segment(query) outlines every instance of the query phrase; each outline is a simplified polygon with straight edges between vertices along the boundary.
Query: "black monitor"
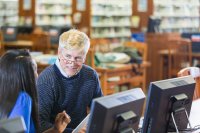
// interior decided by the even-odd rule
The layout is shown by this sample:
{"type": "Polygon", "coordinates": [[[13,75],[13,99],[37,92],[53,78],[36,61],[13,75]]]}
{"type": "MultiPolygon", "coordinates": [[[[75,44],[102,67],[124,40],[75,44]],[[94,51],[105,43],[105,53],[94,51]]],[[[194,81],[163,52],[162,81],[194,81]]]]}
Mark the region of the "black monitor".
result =
{"type": "Polygon", "coordinates": [[[68,31],[70,28],[71,27],[63,27],[65,26],[61,27],[52,26],[48,28],[48,32],[50,36],[50,39],[51,45],[58,45],[59,41],[59,36],[64,32],[68,31]]]}
{"type": "Polygon", "coordinates": [[[50,36],[50,41],[52,45],[58,44],[59,42],[59,37],[61,33],[61,28],[59,27],[51,27],[51,29],[50,27],[48,31],[50,36]]]}
{"type": "Polygon", "coordinates": [[[195,86],[195,82],[192,76],[186,76],[184,77],[174,78],[170,79],[153,82],[150,83],[150,85],[147,98],[146,108],[142,129],[142,133],[166,133],[171,131],[184,130],[187,128],[189,120],[188,119],[187,115],[189,116],[190,113],[194,90],[195,86]]]}
{"type": "Polygon", "coordinates": [[[111,95],[102,97],[95,99],[92,103],[90,116],[89,121],[87,127],[87,133],[110,133],[125,132],[129,132],[133,130],[134,130],[136,133],[138,129],[138,125],[142,111],[145,97],[143,91],[139,88],[129,90],[125,91],[111,95]]]}
{"type": "Polygon", "coordinates": [[[26,130],[26,126],[23,118],[21,117],[15,117],[17,118],[6,119],[0,120],[0,133],[24,133],[26,130]]]}
{"type": "Polygon", "coordinates": [[[147,32],[154,33],[159,32],[160,29],[159,28],[161,21],[159,18],[156,18],[152,16],[150,16],[148,20],[147,31],[147,32]]]}
{"type": "Polygon", "coordinates": [[[6,41],[16,41],[17,39],[18,28],[13,26],[4,26],[0,29],[2,29],[3,36],[3,40],[6,41]]]}
{"type": "Polygon", "coordinates": [[[31,26],[19,26],[17,27],[18,29],[18,34],[31,34],[33,31],[33,27],[31,26]]]}
{"type": "Polygon", "coordinates": [[[183,33],[182,32],[181,37],[190,39],[192,43],[192,46],[191,44],[192,48],[192,52],[199,53],[200,51],[200,33],[190,33],[186,32],[188,33],[183,33]]]}

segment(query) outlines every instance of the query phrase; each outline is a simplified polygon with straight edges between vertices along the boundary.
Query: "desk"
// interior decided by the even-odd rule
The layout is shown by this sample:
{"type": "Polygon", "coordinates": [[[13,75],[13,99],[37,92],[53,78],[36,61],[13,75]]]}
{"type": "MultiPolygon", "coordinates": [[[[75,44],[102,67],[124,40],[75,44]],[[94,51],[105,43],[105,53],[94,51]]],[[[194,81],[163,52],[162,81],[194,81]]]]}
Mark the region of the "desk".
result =
{"type": "Polygon", "coordinates": [[[133,66],[131,65],[125,65],[127,66],[123,65],[125,66],[119,66],[121,67],[111,69],[107,68],[99,67],[95,67],[95,70],[98,72],[100,81],[101,83],[102,90],[104,95],[106,95],[114,93],[114,88],[116,85],[120,85],[128,83],[130,83],[132,79],[130,78],[134,75],[132,75],[133,66]]]}
{"type": "MultiPolygon", "coordinates": [[[[200,99],[196,100],[195,99],[192,103],[191,111],[190,114],[189,119],[191,123],[192,128],[198,125],[200,125],[200,99]]],[[[200,133],[200,128],[199,130],[192,132],[179,132],[182,133],[200,133]]]]}
{"type": "MultiPolygon", "coordinates": [[[[200,99],[196,100],[195,99],[192,103],[192,105],[190,113],[189,119],[191,123],[192,128],[193,127],[199,125],[200,125],[200,99]]],[[[144,117],[141,117],[139,124],[139,128],[142,128],[143,121],[144,117]]],[[[200,129],[198,130],[191,133],[199,133],[200,133],[200,129]]],[[[188,132],[180,132],[183,133],[188,133],[188,132]]],[[[190,133],[192,132],[189,132],[190,133]]]]}
{"type": "MultiPolygon", "coordinates": [[[[197,126],[195,125],[200,125],[200,99],[196,99],[198,100],[194,100],[192,104],[190,115],[190,117],[189,117],[192,127],[197,126]]],[[[199,133],[200,131],[198,132],[199,133]]]]}
{"type": "Polygon", "coordinates": [[[2,43],[4,43],[4,47],[7,48],[27,48],[32,49],[33,47],[33,42],[31,41],[18,40],[18,41],[4,42],[2,43]]]}
{"type": "Polygon", "coordinates": [[[192,53],[192,58],[195,59],[199,59],[200,61],[200,53],[192,53]]]}
{"type": "MultiPolygon", "coordinates": [[[[168,50],[161,50],[158,52],[160,56],[159,57],[161,64],[160,62],[159,68],[160,66],[159,78],[160,80],[168,78],[167,72],[168,73],[167,65],[168,61],[167,63],[168,59],[168,52],[169,54],[168,50]]],[[[193,53],[191,54],[192,56],[192,60],[195,59],[199,59],[200,62],[200,53],[193,53]]]]}
{"type": "Polygon", "coordinates": [[[138,87],[141,87],[144,92],[146,91],[146,87],[144,87],[146,82],[146,76],[144,72],[145,71],[141,71],[144,73],[139,73],[142,72],[138,70],[142,69],[146,69],[144,68],[149,66],[151,65],[147,62],[142,62],[144,63],[137,65],[139,64],[113,64],[114,68],[107,68],[99,67],[95,67],[95,70],[98,72],[100,81],[101,83],[102,90],[104,95],[106,95],[114,93],[114,87],[117,86],[121,86],[126,85],[128,88],[129,90],[132,86],[131,85],[138,87]]]}

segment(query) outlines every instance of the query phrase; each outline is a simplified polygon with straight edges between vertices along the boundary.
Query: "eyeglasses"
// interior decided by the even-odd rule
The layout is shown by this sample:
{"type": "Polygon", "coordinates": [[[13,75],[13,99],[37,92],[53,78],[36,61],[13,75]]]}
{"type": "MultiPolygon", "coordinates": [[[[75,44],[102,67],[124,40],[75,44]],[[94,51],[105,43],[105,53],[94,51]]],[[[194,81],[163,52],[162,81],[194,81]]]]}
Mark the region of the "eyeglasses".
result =
{"type": "Polygon", "coordinates": [[[62,51],[62,56],[64,61],[69,64],[71,64],[73,62],[78,64],[82,64],[84,62],[84,58],[79,56],[77,57],[73,57],[70,55],[63,52],[62,51]],[[71,59],[75,58],[74,59],[74,60],[71,59]]]}

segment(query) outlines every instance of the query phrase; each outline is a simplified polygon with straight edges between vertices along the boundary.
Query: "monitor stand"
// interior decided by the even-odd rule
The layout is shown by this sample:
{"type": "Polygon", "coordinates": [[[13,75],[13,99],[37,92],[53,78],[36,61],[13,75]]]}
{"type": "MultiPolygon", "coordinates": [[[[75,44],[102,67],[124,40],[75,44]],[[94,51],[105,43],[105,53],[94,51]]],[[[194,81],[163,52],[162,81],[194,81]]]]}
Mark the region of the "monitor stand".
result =
{"type": "Polygon", "coordinates": [[[181,94],[173,96],[169,99],[172,101],[171,112],[171,116],[174,126],[176,130],[176,133],[179,133],[179,130],[177,124],[175,115],[180,115],[182,118],[184,114],[185,115],[185,119],[186,119],[188,123],[190,128],[192,128],[191,125],[190,120],[189,122],[189,117],[187,112],[185,106],[187,103],[188,97],[184,94],[181,94]]]}
{"type": "MultiPolygon", "coordinates": [[[[185,114],[190,128],[192,128],[191,124],[189,120],[188,114],[185,108],[180,108],[175,111],[178,113],[184,111],[185,114]]],[[[172,111],[171,115],[174,125],[175,125],[176,133],[179,133],[179,131],[174,117],[175,113],[173,112],[172,111]]]]}
{"type": "Polygon", "coordinates": [[[112,132],[115,133],[135,133],[137,132],[133,130],[131,126],[132,124],[133,126],[133,123],[137,122],[138,118],[136,114],[132,111],[128,111],[117,115],[117,117],[114,123],[113,129],[112,132]]]}

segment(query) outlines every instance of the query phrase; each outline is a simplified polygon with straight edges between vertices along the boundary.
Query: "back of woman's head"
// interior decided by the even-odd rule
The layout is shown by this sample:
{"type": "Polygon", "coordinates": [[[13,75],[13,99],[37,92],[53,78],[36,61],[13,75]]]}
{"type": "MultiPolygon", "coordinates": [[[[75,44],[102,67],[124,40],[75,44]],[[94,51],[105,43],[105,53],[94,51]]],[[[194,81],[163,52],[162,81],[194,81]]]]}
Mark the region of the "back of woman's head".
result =
{"type": "Polygon", "coordinates": [[[30,95],[33,101],[33,108],[37,110],[37,96],[36,89],[34,72],[33,67],[33,62],[29,53],[27,50],[11,50],[9,51],[8,51],[1,57],[0,62],[0,112],[0,119],[8,116],[13,107],[14,106],[18,96],[21,91],[24,91],[30,95]]]}

